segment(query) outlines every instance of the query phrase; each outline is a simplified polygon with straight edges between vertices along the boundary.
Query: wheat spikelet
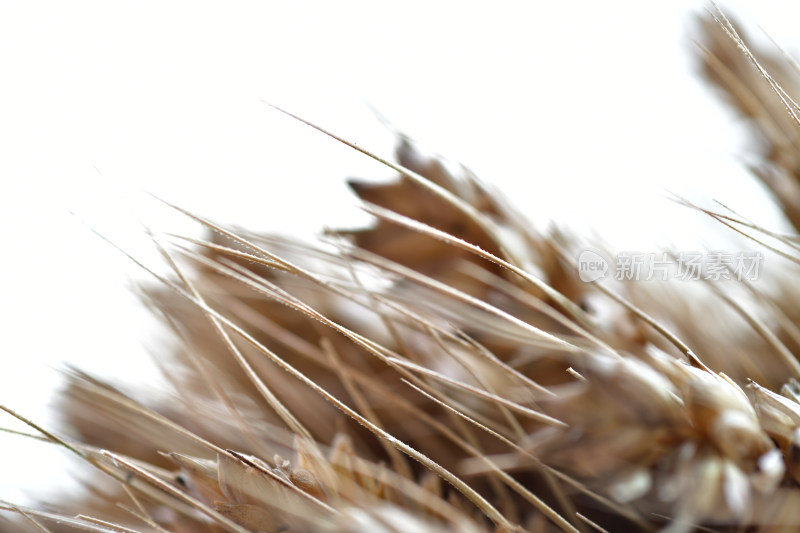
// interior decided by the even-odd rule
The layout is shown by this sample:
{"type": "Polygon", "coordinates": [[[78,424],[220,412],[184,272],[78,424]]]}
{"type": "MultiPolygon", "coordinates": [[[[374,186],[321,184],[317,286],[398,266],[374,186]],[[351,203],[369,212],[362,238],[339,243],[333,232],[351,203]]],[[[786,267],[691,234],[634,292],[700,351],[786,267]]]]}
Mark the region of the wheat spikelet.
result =
{"type": "MultiPolygon", "coordinates": [[[[170,392],[139,400],[87,373],[72,370],[60,404],[66,432],[53,433],[16,413],[44,438],[73,452],[97,472],[86,481],[91,492],[59,502],[59,512],[0,503],[1,508],[17,514],[16,526],[48,531],[448,531],[689,531],[695,528],[794,530],[800,525],[800,384],[798,313],[792,276],[775,273],[776,293],[745,284],[722,290],[708,283],[713,303],[698,307],[696,296],[662,284],[582,283],[573,263],[581,241],[563,232],[538,233],[502,198],[467,170],[423,154],[409,138],[399,137],[395,181],[379,184],[349,183],[376,221],[370,228],[331,232],[317,245],[223,226],[173,206],[208,229],[207,240],[156,234],[152,238],[173,272],[141,290],[143,298],[174,332],[177,342],[171,358],[160,361],[170,392]]],[[[718,11],[705,27],[704,63],[708,77],[728,94],[731,103],[754,122],[768,142],[756,174],[773,192],[789,220],[798,228],[797,106],[792,97],[798,74],[784,61],[749,49],[732,24],[718,11]]],[[[696,208],[759,242],[776,239],[782,254],[797,263],[796,238],[773,234],[737,216],[696,208]]]]}

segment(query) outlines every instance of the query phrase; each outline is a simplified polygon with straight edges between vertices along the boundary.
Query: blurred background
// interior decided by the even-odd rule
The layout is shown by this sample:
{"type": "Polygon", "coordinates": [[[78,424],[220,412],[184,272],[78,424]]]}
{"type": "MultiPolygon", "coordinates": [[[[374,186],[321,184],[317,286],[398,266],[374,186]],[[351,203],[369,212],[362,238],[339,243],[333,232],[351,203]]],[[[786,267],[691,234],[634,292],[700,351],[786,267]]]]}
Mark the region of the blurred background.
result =
{"type": "MultiPolygon", "coordinates": [[[[127,6],[108,2],[4,2],[0,8],[0,231],[2,235],[0,403],[53,428],[57,422],[48,407],[65,363],[147,387],[155,381],[149,357],[163,348],[149,314],[141,308],[130,287],[146,277],[133,263],[91,231],[95,229],[138,258],[149,262],[155,255],[140,223],[167,231],[198,231],[146,192],[221,222],[310,238],[324,226],[345,227],[368,222],[344,184],[345,177],[388,178],[393,172],[265,105],[275,103],[384,156],[391,156],[394,138],[372,109],[430,150],[464,163],[505,194],[540,229],[553,222],[584,235],[598,235],[618,249],[653,251],[666,244],[688,249],[725,242],[722,229],[666,199],[672,191],[709,206],[714,197],[769,227],[783,229],[763,190],[745,170],[747,130],[698,77],[696,18],[712,5],[699,1],[651,2],[456,2],[239,2],[235,3],[139,2],[127,6]]],[[[24,502],[65,485],[75,470],[54,447],[0,432],[0,499],[24,502]]],[[[780,1],[730,2],[720,6],[744,25],[755,42],[768,42],[766,34],[791,51],[797,49],[797,12],[780,1]]],[[[0,427],[22,429],[10,416],[2,415],[0,427]]]]}

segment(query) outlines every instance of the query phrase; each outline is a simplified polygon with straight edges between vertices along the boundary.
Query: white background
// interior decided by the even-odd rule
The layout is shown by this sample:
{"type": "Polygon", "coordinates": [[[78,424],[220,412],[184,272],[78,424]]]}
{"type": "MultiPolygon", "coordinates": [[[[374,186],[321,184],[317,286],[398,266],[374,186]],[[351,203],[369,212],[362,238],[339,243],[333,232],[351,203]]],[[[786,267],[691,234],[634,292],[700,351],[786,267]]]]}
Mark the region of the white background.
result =
{"type": "MultiPolygon", "coordinates": [[[[323,225],[340,226],[364,222],[342,180],[348,176],[383,178],[391,172],[270,109],[263,101],[279,104],[384,155],[391,154],[392,138],[370,111],[368,103],[426,146],[470,166],[486,181],[499,186],[539,228],[550,220],[597,234],[623,248],[655,251],[657,243],[690,246],[711,241],[716,233],[664,198],[670,190],[703,202],[717,197],[768,225],[777,225],[760,188],[742,169],[740,155],[745,153],[743,129],[697,78],[694,17],[709,6],[702,2],[601,2],[436,3],[144,2],[3,2],[0,6],[0,241],[2,245],[0,402],[53,426],[44,408],[58,381],[56,370],[65,360],[104,373],[150,382],[141,362],[153,348],[150,323],[125,284],[137,274],[131,263],[89,231],[91,225],[139,257],[153,256],[137,220],[181,228],[168,211],[141,193],[145,190],[212,218],[253,228],[310,235],[323,225]]],[[[20,499],[63,484],[65,466],[48,447],[0,435],[0,498],[20,499]]],[[[756,23],[787,48],[796,47],[797,11],[787,11],[786,2],[728,2],[722,7],[745,20],[760,40],[756,23]]],[[[0,426],[19,427],[0,415],[0,426]]]]}

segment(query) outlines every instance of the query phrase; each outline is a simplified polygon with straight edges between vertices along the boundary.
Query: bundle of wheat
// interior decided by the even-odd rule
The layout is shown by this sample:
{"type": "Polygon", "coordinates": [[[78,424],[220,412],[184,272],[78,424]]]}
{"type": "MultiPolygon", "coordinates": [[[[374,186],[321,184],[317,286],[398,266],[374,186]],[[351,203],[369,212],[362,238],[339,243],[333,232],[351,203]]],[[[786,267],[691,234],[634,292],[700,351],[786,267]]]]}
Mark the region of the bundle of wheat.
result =
{"type": "MultiPolygon", "coordinates": [[[[675,287],[599,280],[583,282],[573,260],[580,242],[560,232],[537,233],[510,205],[467,170],[424,155],[408,138],[400,137],[396,164],[383,161],[400,175],[385,184],[349,183],[377,223],[366,229],[331,232],[317,245],[225,227],[182,210],[209,230],[207,240],[158,235],[152,239],[174,271],[141,291],[144,299],[180,339],[171,358],[160,363],[173,390],[163,398],[135,399],[97,378],[75,370],[59,404],[66,425],[63,437],[19,416],[49,440],[73,452],[100,473],[89,482],[90,493],[59,502],[59,512],[1,504],[19,516],[16,526],[55,532],[63,527],[89,531],[586,531],[796,528],[800,523],[800,384],[798,312],[792,278],[776,272],[777,293],[749,284],[708,285],[717,300],[711,312],[675,287]]],[[[731,23],[719,12],[706,26],[705,72],[767,139],[762,162],[753,172],[770,188],[790,221],[800,230],[797,134],[800,109],[790,96],[798,79],[792,63],[750,51],[731,23]]],[[[704,212],[764,245],[773,237],[783,248],[774,250],[796,263],[796,238],[774,234],[736,216],[704,212]]]]}

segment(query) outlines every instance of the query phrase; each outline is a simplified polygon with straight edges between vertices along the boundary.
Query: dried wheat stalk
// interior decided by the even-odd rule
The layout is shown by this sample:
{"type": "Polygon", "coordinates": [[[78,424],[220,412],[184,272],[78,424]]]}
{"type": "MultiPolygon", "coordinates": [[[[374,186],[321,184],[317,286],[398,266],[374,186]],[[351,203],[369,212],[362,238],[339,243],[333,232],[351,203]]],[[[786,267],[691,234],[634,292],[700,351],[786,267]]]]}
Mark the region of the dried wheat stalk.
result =
{"type": "MultiPolygon", "coordinates": [[[[330,233],[318,246],[222,226],[184,211],[208,229],[208,241],[161,234],[153,238],[174,272],[141,292],[180,341],[162,369],[173,387],[168,399],[136,400],[91,375],[73,371],[60,405],[68,437],[53,433],[20,416],[45,439],[65,447],[97,470],[88,494],[60,502],[61,513],[0,504],[33,530],[138,531],[633,531],[800,527],[800,363],[800,329],[794,277],[780,277],[778,294],[753,286],[733,287],[736,297],[713,287],[714,304],[701,307],[674,287],[580,282],[572,260],[578,242],[562,233],[538,234],[505,201],[462,166],[457,173],[401,137],[397,153],[397,179],[385,184],[349,183],[377,222],[370,228],[330,233]],[[597,301],[613,312],[599,315],[597,301]]],[[[800,153],[798,141],[797,68],[785,59],[751,51],[721,11],[705,24],[705,73],[767,140],[755,174],[770,188],[790,221],[800,230],[800,153]]],[[[796,237],[777,235],[735,216],[701,209],[724,224],[768,246],[775,241],[790,262],[798,262],[796,237]]]]}

